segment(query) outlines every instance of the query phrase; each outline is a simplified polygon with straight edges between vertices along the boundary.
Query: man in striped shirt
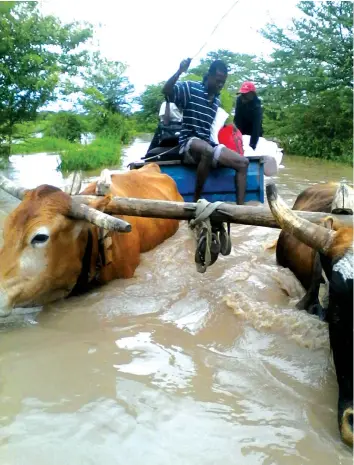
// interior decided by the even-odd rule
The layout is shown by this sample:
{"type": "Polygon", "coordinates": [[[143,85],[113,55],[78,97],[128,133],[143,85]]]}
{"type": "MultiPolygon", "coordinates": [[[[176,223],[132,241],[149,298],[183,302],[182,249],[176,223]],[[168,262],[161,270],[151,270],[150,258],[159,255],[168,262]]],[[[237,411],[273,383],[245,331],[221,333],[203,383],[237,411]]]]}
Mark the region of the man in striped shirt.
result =
{"type": "Polygon", "coordinates": [[[185,163],[197,164],[197,176],[194,201],[199,200],[211,166],[215,167],[219,165],[230,167],[236,170],[236,200],[239,205],[243,205],[245,196],[248,159],[227,148],[222,144],[216,144],[210,140],[211,127],[220,103],[219,95],[226,81],[228,69],[222,60],[217,60],[212,63],[202,82],[187,81],[177,82],[181,74],[187,71],[191,60],[187,59],[182,61],[178,70],[165,84],[163,91],[167,98],[183,110],[183,116],[181,133],[179,138],[180,152],[183,156],[185,163]]]}

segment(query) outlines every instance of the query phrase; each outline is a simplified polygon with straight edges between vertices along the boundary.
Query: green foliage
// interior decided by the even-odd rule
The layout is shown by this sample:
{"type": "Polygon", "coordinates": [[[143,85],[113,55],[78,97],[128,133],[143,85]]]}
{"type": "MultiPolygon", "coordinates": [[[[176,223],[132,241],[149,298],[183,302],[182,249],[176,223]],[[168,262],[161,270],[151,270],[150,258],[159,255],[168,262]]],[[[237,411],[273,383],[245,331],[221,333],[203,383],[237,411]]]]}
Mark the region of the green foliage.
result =
{"type": "Polygon", "coordinates": [[[164,83],[160,82],[159,84],[155,85],[148,85],[145,90],[136,101],[143,107],[141,111],[137,113],[137,120],[138,130],[149,132],[149,131],[154,132],[157,126],[158,122],[158,118],[159,110],[161,105],[164,100],[164,96],[162,90],[164,83]]]}
{"type": "Polygon", "coordinates": [[[44,132],[46,136],[59,138],[60,139],[65,139],[71,142],[75,142],[80,141],[81,134],[84,132],[82,121],[79,115],[77,115],[71,112],[60,112],[50,117],[46,128],[44,132]]]}
{"type": "Polygon", "coordinates": [[[286,149],[291,153],[299,153],[309,156],[346,161],[352,161],[353,127],[353,77],[352,73],[353,35],[353,2],[313,2],[303,1],[297,6],[303,11],[303,18],[293,21],[293,27],[285,31],[274,25],[269,25],[262,34],[276,45],[270,61],[261,63],[258,81],[264,101],[265,117],[264,121],[265,135],[274,136],[280,139],[286,149]]]}
{"type": "Polygon", "coordinates": [[[135,119],[131,117],[130,113],[131,107],[130,95],[134,89],[125,75],[126,69],[126,65],[118,61],[110,61],[100,56],[99,53],[93,53],[90,57],[90,64],[81,74],[82,85],[77,85],[70,82],[66,82],[66,94],[74,93],[79,93],[80,96],[78,100],[85,113],[86,118],[86,129],[104,137],[111,137],[118,140],[124,144],[130,142],[135,132],[135,119]]]}
{"type": "Polygon", "coordinates": [[[119,61],[111,61],[101,57],[99,53],[95,52],[90,57],[89,63],[82,73],[81,77],[84,83],[82,87],[73,87],[68,91],[80,91],[83,95],[80,102],[87,113],[95,113],[97,107],[113,114],[117,113],[126,114],[130,114],[131,104],[129,98],[130,94],[134,91],[134,87],[129,81],[125,74],[127,67],[125,64],[119,61]]]}
{"type": "Polygon", "coordinates": [[[102,167],[119,167],[121,160],[121,145],[118,139],[99,137],[90,144],[88,145],[76,145],[61,153],[61,162],[58,167],[61,171],[86,170],[90,170],[102,167]]]}
{"type": "Polygon", "coordinates": [[[97,137],[91,144],[85,145],[70,142],[65,139],[59,139],[55,137],[44,137],[42,138],[32,138],[20,144],[13,144],[11,147],[11,154],[26,154],[46,152],[51,153],[56,153],[60,155],[61,161],[58,168],[62,170],[76,170],[80,169],[85,170],[95,169],[101,167],[115,167],[120,164],[121,156],[121,144],[119,140],[112,138],[97,137]]]}
{"type": "Polygon", "coordinates": [[[45,152],[52,153],[58,153],[64,150],[68,150],[80,145],[70,142],[65,139],[59,139],[55,137],[45,137],[41,138],[30,138],[21,143],[11,145],[11,154],[28,154],[45,152]]]}
{"type": "Polygon", "coordinates": [[[11,143],[14,125],[20,122],[33,120],[40,107],[56,98],[55,90],[62,74],[72,75],[76,73],[79,67],[85,64],[86,52],[77,50],[78,46],[86,41],[92,34],[90,27],[83,27],[76,23],[62,25],[57,18],[50,16],[44,17],[40,13],[36,2],[0,2],[0,142],[6,140],[11,143]]]}
{"type": "Polygon", "coordinates": [[[228,50],[220,49],[218,50],[207,53],[206,58],[202,58],[199,65],[189,70],[188,79],[190,74],[200,76],[201,79],[207,72],[212,62],[216,60],[222,60],[229,68],[228,78],[224,90],[227,90],[234,100],[241,83],[247,80],[254,80],[257,75],[259,67],[259,62],[254,55],[235,53],[228,50]]]}
{"type": "Polygon", "coordinates": [[[90,131],[103,137],[107,137],[116,139],[125,144],[129,143],[135,135],[135,119],[129,116],[117,113],[113,113],[106,111],[101,107],[97,106],[93,112],[89,115],[90,127],[90,131]]]}
{"type": "Polygon", "coordinates": [[[26,122],[15,124],[13,130],[13,135],[14,139],[21,140],[26,140],[32,137],[34,137],[37,132],[41,132],[40,125],[37,121],[26,121],[26,122]]]}

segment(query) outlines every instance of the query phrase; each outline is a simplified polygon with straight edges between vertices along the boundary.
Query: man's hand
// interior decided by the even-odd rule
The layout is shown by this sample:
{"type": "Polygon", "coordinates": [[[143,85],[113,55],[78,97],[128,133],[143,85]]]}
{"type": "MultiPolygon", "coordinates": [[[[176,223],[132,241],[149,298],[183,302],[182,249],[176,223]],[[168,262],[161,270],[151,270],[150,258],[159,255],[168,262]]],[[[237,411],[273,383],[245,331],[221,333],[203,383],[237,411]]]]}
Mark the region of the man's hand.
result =
{"type": "Polygon", "coordinates": [[[191,58],[187,58],[187,59],[182,60],[181,64],[180,62],[179,71],[181,73],[186,72],[188,69],[192,60],[191,58]]]}

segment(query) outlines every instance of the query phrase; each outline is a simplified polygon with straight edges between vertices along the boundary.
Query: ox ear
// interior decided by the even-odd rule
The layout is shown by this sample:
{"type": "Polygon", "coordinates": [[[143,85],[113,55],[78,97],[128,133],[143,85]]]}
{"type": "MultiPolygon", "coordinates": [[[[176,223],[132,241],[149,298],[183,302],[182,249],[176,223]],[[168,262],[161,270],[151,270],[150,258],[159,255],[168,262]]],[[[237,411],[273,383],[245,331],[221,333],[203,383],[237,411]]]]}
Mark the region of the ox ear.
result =
{"type": "Polygon", "coordinates": [[[320,251],[327,256],[335,238],[335,232],[319,225],[317,225],[296,215],[278,194],[275,184],[271,181],[266,187],[267,198],[271,210],[275,218],[281,227],[281,228],[294,235],[298,239],[310,247],[320,251]]]}
{"type": "Polygon", "coordinates": [[[63,189],[67,194],[72,195],[78,195],[81,190],[82,181],[82,177],[80,172],[75,171],[74,173],[70,174],[70,175],[67,180],[63,189]]]}
{"type": "Polygon", "coordinates": [[[334,221],[333,217],[329,216],[324,219],[322,224],[323,224],[324,227],[330,230],[333,230],[334,228],[334,221]]]}
{"type": "Polygon", "coordinates": [[[111,187],[112,182],[111,178],[111,174],[109,170],[108,169],[104,169],[101,173],[99,178],[97,182],[95,191],[97,196],[103,196],[109,194],[111,187]]]}
{"type": "Polygon", "coordinates": [[[77,222],[76,220],[73,230],[73,235],[75,240],[78,238],[83,230],[88,227],[87,222],[78,220],[77,222]]]}
{"type": "Polygon", "coordinates": [[[353,215],[354,209],[354,190],[350,187],[342,180],[334,196],[331,208],[331,213],[336,214],[346,214],[353,215]]]}

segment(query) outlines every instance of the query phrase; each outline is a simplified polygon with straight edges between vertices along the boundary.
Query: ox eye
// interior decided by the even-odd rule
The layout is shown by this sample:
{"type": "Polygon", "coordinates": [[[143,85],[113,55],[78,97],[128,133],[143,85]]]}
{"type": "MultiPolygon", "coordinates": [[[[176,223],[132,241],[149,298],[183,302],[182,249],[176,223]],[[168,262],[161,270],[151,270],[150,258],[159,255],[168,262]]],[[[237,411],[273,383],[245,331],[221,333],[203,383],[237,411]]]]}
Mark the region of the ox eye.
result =
{"type": "Polygon", "coordinates": [[[49,236],[45,234],[36,234],[32,239],[31,241],[31,245],[38,245],[43,244],[47,242],[49,238],[49,236]]]}

